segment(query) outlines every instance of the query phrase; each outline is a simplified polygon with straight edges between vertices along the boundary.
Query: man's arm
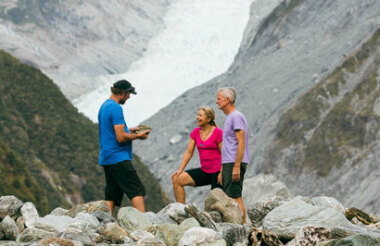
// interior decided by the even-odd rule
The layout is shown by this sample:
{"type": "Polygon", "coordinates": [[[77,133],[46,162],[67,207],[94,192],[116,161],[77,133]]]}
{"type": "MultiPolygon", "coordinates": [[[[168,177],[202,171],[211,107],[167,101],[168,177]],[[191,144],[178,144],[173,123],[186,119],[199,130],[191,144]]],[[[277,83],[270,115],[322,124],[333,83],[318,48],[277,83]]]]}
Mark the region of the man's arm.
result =
{"type": "Polygon", "coordinates": [[[119,124],[121,125],[114,125],[114,129],[116,137],[117,142],[120,143],[126,142],[128,141],[132,141],[136,139],[140,139],[143,140],[147,138],[150,131],[151,130],[147,130],[139,133],[138,134],[134,133],[129,133],[125,132],[125,125],[123,124],[119,124]]]}
{"type": "Polygon", "coordinates": [[[240,165],[242,161],[244,156],[245,144],[245,131],[243,130],[238,130],[235,130],[235,135],[238,143],[237,152],[233,169],[232,176],[232,181],[234,182],[238,182],[240,179],[240,165]]]}

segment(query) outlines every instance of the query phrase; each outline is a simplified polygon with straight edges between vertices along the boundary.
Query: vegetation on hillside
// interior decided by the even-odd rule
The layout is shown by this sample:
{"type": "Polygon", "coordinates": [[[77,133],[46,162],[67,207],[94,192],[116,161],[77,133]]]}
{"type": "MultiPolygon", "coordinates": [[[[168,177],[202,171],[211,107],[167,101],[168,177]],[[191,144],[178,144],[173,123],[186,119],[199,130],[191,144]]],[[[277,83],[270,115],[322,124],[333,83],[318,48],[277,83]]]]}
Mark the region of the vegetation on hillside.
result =
{"type": "Polygon", "coordinates": [[[284,113],[279,121],[275,143],[270,152],[269,160],[266,164],[267,170],[270,170],[278,159],[282,149],[290,148],[296,151],[296,155],[292,157],[289,164],[294,172],[299,172],[306,166],[321,176],[326,176],[334,166],[340,167],[348,160],[355,164],[372,149],[376,135],[380,129],[380,115],[373,110],[380,93],[378,68],[380,63],[380,57],[372,54],[379,54],[380,34],[380,28],[356,53],[346,58],[342,65],[336,69],[325,79],[319,83],[298,100],[296,104],[284,113]],[[359,83],[350,86],[347,81],[355,81],[360,78],[359,83]],[[358,158],[352,153],[362,153],[358,158]]]}
{"type": "MultiPolygon", "coordinates": [[[[1,151],[0,160],[5,163],[2,168],[12,166],[11,172],[0,172],[0,180],[7,180],[0,189],[1,195],[12,194],[25,194],[18,197],[28,199],[35,203],[42,213],[46,213],[57,206],[68,207],[73,203],[104,199],[104,182],[103,169],[98,164],[98,126],[78,112],[63,95],[55,84],[37,69],[22,63],[5,52],[0,50],[0,143],[1,151]]],[[[168,201],[163,199],[163,193],[157,181],[151,176],[143,180],[148,189],[147,209],[156,211],[164,206],[168,201]]],[[[135,156],[134,163],[138,172],[143,176],[150,172],[135,156]]]]}

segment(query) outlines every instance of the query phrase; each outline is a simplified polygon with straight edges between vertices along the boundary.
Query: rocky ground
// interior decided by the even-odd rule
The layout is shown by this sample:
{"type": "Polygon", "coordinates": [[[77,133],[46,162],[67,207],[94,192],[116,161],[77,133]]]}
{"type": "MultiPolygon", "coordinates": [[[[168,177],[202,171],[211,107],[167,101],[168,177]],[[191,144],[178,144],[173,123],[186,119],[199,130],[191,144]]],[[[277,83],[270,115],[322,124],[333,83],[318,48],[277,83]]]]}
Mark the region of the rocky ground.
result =
{"type": "Polygon", "coordinates": [[[205,202],[205,209],[201,210],[193,204],[184,205],[179,203],[170,204],[157,213],[150,212],[142,213],[132,207],[121,207],[115,217],[111,216],[104,201],[97,201],[78,205],[68,210],[57,208],[44,217],[40,217],[34,205],[28,201],[24,203],[14,196],[0,196],[0,245],[112,245],[116,244],[129,245],[199,245],[207,246],[226,245],[370,245],[380,245],[380,217],[368,214],[355,208],[345,208],[335,199],[331,197],[293,197],[284,186],[268,184],[267,180],[273,181],[273,177],[261,177],[253,189],[269,191],[246,204],[249,223],[242,223],[242,214],[236,202],[225,195],[221,189],[215,189],[210,192],[205,202]]]}

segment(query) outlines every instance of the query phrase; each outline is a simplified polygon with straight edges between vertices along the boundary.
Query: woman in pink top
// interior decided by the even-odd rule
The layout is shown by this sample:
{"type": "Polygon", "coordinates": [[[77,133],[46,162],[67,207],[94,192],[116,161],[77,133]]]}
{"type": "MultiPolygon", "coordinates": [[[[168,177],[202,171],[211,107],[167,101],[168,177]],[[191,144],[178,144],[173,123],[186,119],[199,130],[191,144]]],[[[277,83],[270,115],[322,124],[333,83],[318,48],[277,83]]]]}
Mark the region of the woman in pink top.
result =
{"type": "Polygon", "coordinates": [[[186,151],[183,157],[181,165],[177,171],[173,173],[172,178],[173,188],[176,200],[178,202],[185,204],[185,193],[184,186],[198,186],[211,185],[211,189],[218,187],[221,182],[221,175],[219,175],[221,164],[221,157],[222,137],[223,131],[215,126],[215,113],[213,109],[209,107],[200,107],[196,118],[198,127],[193,130],[190,135],[190,140],[186,151]],[[195,146],[197,147],[199,154],[201,167],[184,171],[183,171],[190,160],[194,152],[195,146]]]}

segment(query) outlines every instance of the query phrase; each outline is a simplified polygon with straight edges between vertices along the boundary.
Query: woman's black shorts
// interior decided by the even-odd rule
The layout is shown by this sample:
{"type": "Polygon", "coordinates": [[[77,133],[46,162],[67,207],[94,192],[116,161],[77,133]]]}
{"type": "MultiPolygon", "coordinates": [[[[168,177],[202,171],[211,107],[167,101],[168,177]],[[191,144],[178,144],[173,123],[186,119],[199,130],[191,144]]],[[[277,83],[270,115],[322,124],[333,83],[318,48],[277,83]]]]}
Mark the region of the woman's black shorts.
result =
{"type": "Polygon", "coordinates": [[[106,182],[105,195],[105,201],[114,201],[116,206],[120,206],[124,193],[131,199],[137,196],[145,196],[145,189],[137,173],[132,164],[128,159],[124,161],[110,165],[103,165],[105,173],[106,182]]]}
{"type": "Polygon", "coordinates": [[[221,186],[217,183],[217,179],[219,172],[219,171],[215,173],[207,173],[201,170],[201,168],[196,168],[194,169],[186,170],[185,172],[189,174],[190,177],[194,180],[195,184],[195,186],[203,186],[212,184],[211,185],[211,189],[217,188],[221,188],[221,186]]]}

